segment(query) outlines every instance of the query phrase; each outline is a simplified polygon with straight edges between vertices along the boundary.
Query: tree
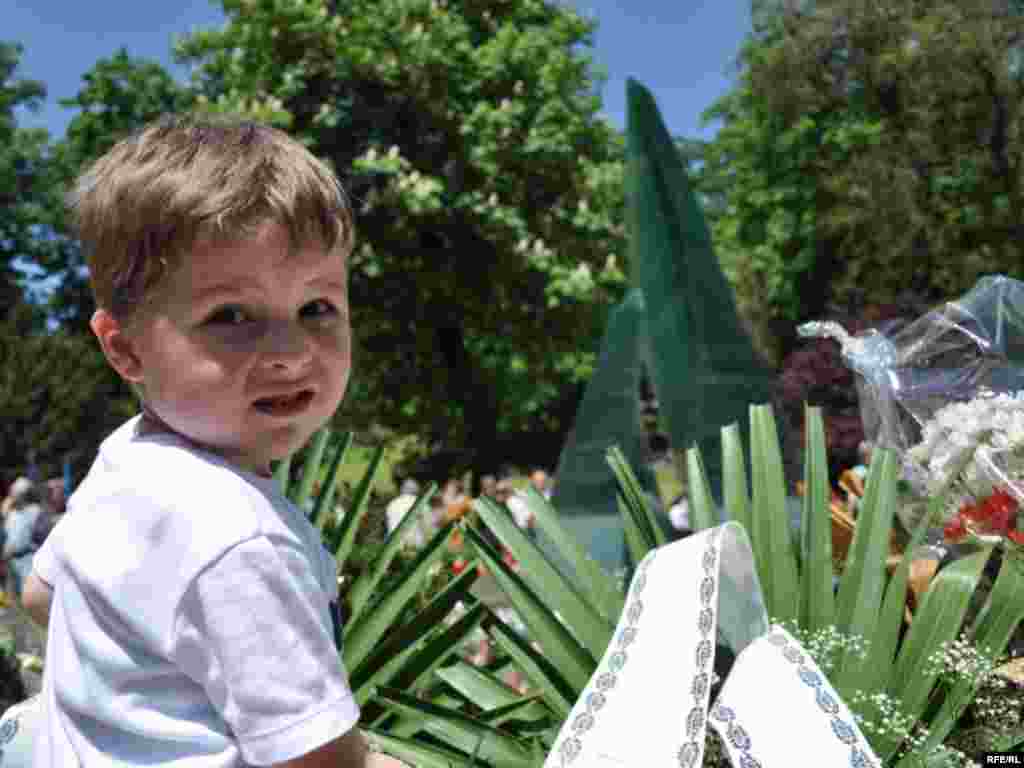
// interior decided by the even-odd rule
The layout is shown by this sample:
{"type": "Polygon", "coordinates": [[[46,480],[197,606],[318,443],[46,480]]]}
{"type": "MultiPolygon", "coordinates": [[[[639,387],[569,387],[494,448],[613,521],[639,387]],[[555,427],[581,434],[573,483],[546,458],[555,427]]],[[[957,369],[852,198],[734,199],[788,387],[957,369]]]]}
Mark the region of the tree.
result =
{"type": "Polygon", "coordinates": [[[90,163],[127,135],[162,114],[187,110],[193,105],[194,95],[188,88],[180,84],[156,62],[130,57],[123,47],[111,57],[99,60],[83,77],[83,86],[74,98],[61,100],[62,106],[79,110],[70,122],[64,138],[54,144],[51,155],[54,194],[48,216],[52,224],[52,241],[57,245],[52,258],[42,265],[50,275],[59,276],[56,289],[49,299],[48,312],[69,333],[92,337],[88,324],[94,309],[94,302],[88,285],[85,258],[78,243],[69,233],[63,197],[78,174],[90,163]]]}
{"type": "Polygon", "coordinates": [[[782,355],[792,347],[792,329],[799,321],[822,315],[828,303],[897,302],[906,289],[932,300],[963,294],[983,272],[1013,272],[1024,266],[1019,125],[1022,82],[1017,62],[1024,39],[1024,19],[1008,2],[936,0],[894,3],[835,0],[776,8],[775,15],[763,14],[759,33],[743,48],[741,84],[709,113],[726,122],[709,152],[709,165],[730,182],[728,214],[716,222],[716,235],[742,292],[779,339],[782,355]]]}
{"type": "Polygon", "coordinates": [[[305,2],[224,0],[225,27],[195,33],[176,48],[182,60],[194,64],[198,101],[204,109],[246,112],[287,128],[334,165],[356,205],[359,243],[351,261],[350,286],[357,351],[351,392],[339,421],[348,427],[380,423],[397,431],[424,433],[438,445],[463,448],[461,467],[493,472],[501,459],[540,461],[544,452],[555,457],[574,410],[580,384],[589,374],[609,303],[623,294],[622,138],[596,114],[600,106],[587,49],[594,26],[570,9],[546,0],[487,0],[472,3],[435,0],[362,0],[305,2]],[[508,455],[515,445],[499,437],[536,434],[520,456],[508,455]]]}
{"type": "Polygon", "coordinates": [[[39,82],[14,78],[23,49],[18,44],[0,42],[0,309],[0,319],[9,315],[22,331],[42,325],[43,316],[27,300],[23,285],[24,279],[15,264],[16,259],[28,264],[45,255],[49,245],[38,237],[39,228],[43,224],[47,196],[49,191],[46,160],[47,131],[39,129],[28,129],[18,126],[15,111],[18,107],[36,109],[45,95],[45,87],[39,82]]]}
{"type": "Polygon", "coordinates": [[[92,339],[63,332],[26,334],[12,322],[0,322],[0,470],[7,474],[24,471],[33,455],[43,477],[60,475],[63,459],[69,456],[77,473],[87,468],[101,440],[136,411],[134,399],[128,389],[107,365],[92,339]]]}

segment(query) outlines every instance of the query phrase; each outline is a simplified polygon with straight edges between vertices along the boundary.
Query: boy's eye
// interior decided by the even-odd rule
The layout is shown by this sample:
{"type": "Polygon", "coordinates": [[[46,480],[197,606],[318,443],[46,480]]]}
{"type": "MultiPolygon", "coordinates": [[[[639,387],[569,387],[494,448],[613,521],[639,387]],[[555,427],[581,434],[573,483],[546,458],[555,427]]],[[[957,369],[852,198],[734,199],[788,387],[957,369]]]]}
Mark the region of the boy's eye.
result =
{"type": "Polygon", "coordinates": [[[229,306],[218,309],[214,313],[210,315],[206,322],[209,324],[224,325],[239,325],[244,322],[247,318],[244,312],[238,307],[233,307],[229,306]]]}
{"type": "Polygon", "coordinates": [[[321,317],[326,317],[337,313],[337,310],[333,303],[325,299],[319,299],[305,305],[301,311],[303,315],[316,318],[321,317]]]}

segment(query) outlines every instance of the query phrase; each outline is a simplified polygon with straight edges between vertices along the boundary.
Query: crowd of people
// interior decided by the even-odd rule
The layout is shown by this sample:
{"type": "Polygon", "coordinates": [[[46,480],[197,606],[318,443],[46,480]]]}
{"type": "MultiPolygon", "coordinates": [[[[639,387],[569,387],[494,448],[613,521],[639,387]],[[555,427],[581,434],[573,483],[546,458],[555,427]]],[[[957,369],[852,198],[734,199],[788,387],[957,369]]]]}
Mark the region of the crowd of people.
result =
{"type": "Polygon", "coordinates": [[[36,482],[26,476],[20,476],[12,482],[0,504],[0,515],[3,521],[0,549],[0,576],[3,580],[3,590],[10,600],[20,600],[25,580],[32,569],[33,556],[66,508],[66,490],[63,478],[53,478],[43,483],[36,482]]]}
{"type": "MultiPolygon", "coordinates": [[[[466,493],[465,484],[459,479],[449,479],[431,499],[429,514],[420,517],[405,534],[405,543],[420,548],[444,524],[461,518],[471,510],[473,498],[466,493]]],[[[518,491],[508,477],[499,479],[494,475],[488,474],[481,477],[479,498],[488,498],[507,507],[518,525],[531,538],[535,537],[535,519],[525,500],[526,494],[525,489],[518,491]]],[[[413,506],[421,491],[421,487],[416,480],[409,478],[402,482],[399,495],[387,504],[386,513],[388,532],[393,534],[413,506]]],[[[529,484],[546,499],[550,500],[553,492],[554,481],[543,468],[534,468],[529,475],[529,484]]]]}

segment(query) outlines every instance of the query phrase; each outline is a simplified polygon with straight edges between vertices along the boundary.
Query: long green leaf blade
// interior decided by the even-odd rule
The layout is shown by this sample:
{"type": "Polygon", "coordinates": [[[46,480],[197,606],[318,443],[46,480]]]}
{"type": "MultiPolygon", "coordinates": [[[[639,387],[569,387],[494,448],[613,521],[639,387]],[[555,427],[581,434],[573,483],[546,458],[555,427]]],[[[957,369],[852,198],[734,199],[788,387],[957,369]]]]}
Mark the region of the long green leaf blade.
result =
{"type": "Polygon", "coordinates": [[[383,457],[385,450],[384,446],[378,446],[372,456],[368,466],[353,495],[352,507],[342,519],[335,549],[335,555],[338,562],[342,563],[346,561],[354,545],[357,531],[367,508],[367,504],[376,473],[383,457]]]}
{"type": "Polygon", "coordinates": [[[616,445],[607,450],[606,459],[614,475],[621,498],[625,500],[625,508],[633,519],[644,540],[648,550],[667,544],[667,538],[660,522],[656,517],[648,502],[643,489],[620,447],[616,445]]]}
{"type": "Polygon", "coordinates": [[[338,475],[354,439],[352,432],[346,432],[342,437],[336,448],[321,494],[317,498],[313,512],[313,522],[322,535],[326,525],[330,520],[329,511],[334,509],[334,500],[337,490],[338,475]]]}
{"type": "Polygon", "coordinates": [[[425,632],[440,623],[458,602],[468,599],[473,585],[479,576],[474,567],[465,571],[452,581],[419,612],[399,626],[389,626],[387,633],[355,667],[350,667],[350,687],[356,692],[367,686],[386,684],[386,680],[380,678],[379,674],[386,664],[422,638],[425,632]]]}
{"type": "Polygon", "coordinates": [[[543,594],[551,608],[559,613],[565,622],[594,659],[598,659],[603,655],[614,628],[594,608],[587,597],[574,588],[571,582],[562,577],[534,543],[523,533],[507,510],[490,500],[482,497],[471,504],[487,526],[520,563],[519,572],[526,583],[538,594],[543,594]]]}
{"type": "Polygon", "coordinates": [[[382,550],[369,569],[363,572],[352,585],[350,596],[351,613],[354,617],[362,612],[371,596],[388,570],[395,558],[402,548],[405,537],[409,529],[418,524],[419,518],[428,508],[428,504],[437,487],[436,483],[431,482],[424,493],[418,497],[409,511],[400,522],[398,526],[388,537],[382,550]]]}
{"type": "Polygon", "coordinates": [[[724,505],[730,519],[742,525],[749,535],[752,530],[752,521],[750,501],[744,455],[743,439],[738,423],[732,423],[721,429],[724,505]]]}
{"type": "Polygon", "coordinates": [[[526,626],[531,637],[540,645],[568,682],[577,690],[583,690],[597,663],[547,606],[542,598],[524,582],[521,577],[509,569],[501,559],[472,527],[464,526],[465,542],[475,551],[493,576],[526,626]]]}
{"type": "MultiPolygon", "coordinates": [[[[928,661],[934,653],[955,639],[961,628],[968,605],[989,555],[988,550],[953,561],[938,572],[915,615],[914,620],[899,653],[888,692],[900,702],[900,710],[915,721],[922,716],[930,693],[938,677],[938,669],[929,668],[928,661]]],[[[887,760],[898,747],[898,743],[880,744],[879,756],[887,760]]]]}
{"type": "Polygon", "coordinates": [[[469,717],[459,710],[443,707],[414,698],[394,689],[379,689],[373,698],[394,713],[407,717],[421,717],[427,732],[465,753],[476,754],[497,768],[518,768],[527,763],[531,755],[529,748],[506,733],[478,719],[469,717]]]}
{"type": "Polygon", "coordinates": [[[568,568],[566,575],[570,580],[575,579],[578,586],[588,595],[591,604],[613,629],[624,606],[624,594],[614,580],[561,523],[555,508],[530,484],[527,488],[525,499],[530,511],[534,514],[537,528],[546,540],[552,543],[558,556],[565,562],[568,568]]]}
{"type": "Polygon", "coordinates": [[[832,554],[831,519],[829,509],[830,493],[827,458],[822,413],[820,408],[807,407],[805,411],[806,439],[803,510],[801,521],[801,566],[802,588],[801,625],[811,632],[822,630],[834,623],[833,561],[832,554]]]}
{"type": "Polygon", "coordinates": [[[317,475],[320,471],[323,454],[330,436],[330,430],[325,427],[317,431],[312,439],[297,488],[291,498],[294,503],[301,509],[311,494],[317,475]]]}
{"type": "Polygon", "coordinates": [[[687,489],[690,502],[691,524],[695,533],[709,529],[718,524],[718,516],[715,504],[704,468],[703,459],[699,448],[695,446],[688,449],[686,453],[687,463],[687,489]]]}
{"type": "Polygon", "coordinates": [[[499,647],[512,658],[517,667],[522,670],[530,682],[532,690],[537,690],[545,702],[560,720],[567,718],[583,688],[570,685],[559,669],[542,654],[533,649],[530,644],[504,623],[496,617],[486,623],[485,629],[499,647]]]}
{"type": "Polygon", "coordinates": [[[513,705],[518,705],[522,699],[521,695],[484,670],[460,660],[450,665],[436,670],[436,675],[474,705],[487,712],[513,705]]]}
{"type": "Polygon", "coordinates": [[[769,615],[775,622],[796,622],[798,618],[799,589],[791,523],[786,503],[786,493],[777,430],[770,406],[751,406],[751,438],[752,454],[754,537],[763,558],[758,562],[760,578],[765,594],[769,615]]]}
{"type": "MultiPolygon", "coordinates": [[[[1024,619],[1024,600],[1020,599],[1024,591],[1024,572],[1020,563],[1004,552],[1000,569],[987,601],[976,621],[973,629],[974,645],[991,659],[997,658],[1003,654],[1010,639],[1016,629],[1024,619]]],[[[929,725],[929,734],[921,748],[925,752],[943,742],[949,734],[978,689],[977,683],[968,677],[958,681],[929,725]]],[[[1018,744],[1014,743],[1000,749],[1009,750],[1018,744]]],[[[1024,741],[1024,731],[1017,742],[1024,741]]]]}
{"type": "Polygon", "coordinates": [[[370,729],[363,730],[377,743],[384,752],[402,761],[408,765],[418,768],[470,768],[471,764],[466,756],[453,750],[441,748],[433,745],[429,746],[421,742],[398,738],[386,732],[370,729]]]}
{"type": "Polygon", "coordinates": [[[455,525],[451,523],[440,530],[416,558],[396,579],[397,584],[368,609],[346,622],[342,651],[346,669],[355,670],[390,629],[429,576],[430,568],[442,558],[446,549],[447,539],[455,525]]]}

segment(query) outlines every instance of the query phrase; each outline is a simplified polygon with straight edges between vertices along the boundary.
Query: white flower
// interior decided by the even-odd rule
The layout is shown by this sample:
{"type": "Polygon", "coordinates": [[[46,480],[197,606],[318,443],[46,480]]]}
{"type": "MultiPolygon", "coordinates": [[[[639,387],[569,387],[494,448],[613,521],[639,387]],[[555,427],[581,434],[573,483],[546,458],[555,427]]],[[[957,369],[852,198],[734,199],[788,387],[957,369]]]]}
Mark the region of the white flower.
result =
{"type": "Polygon", "coordinates": [[[999,486],[1005,486],[1011,493],[1024,489],[1024,392],[1018,393],[982,394],[968,402],[953,402],[939,409],[923,427],[920,442],[905,453],[907,476],[924,480],[919,489],[933,495],[947,492],[957,503],[950,510],[950,515],[966,500],[988,497],[999,486]]]}

